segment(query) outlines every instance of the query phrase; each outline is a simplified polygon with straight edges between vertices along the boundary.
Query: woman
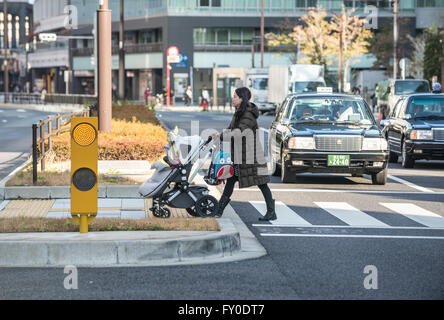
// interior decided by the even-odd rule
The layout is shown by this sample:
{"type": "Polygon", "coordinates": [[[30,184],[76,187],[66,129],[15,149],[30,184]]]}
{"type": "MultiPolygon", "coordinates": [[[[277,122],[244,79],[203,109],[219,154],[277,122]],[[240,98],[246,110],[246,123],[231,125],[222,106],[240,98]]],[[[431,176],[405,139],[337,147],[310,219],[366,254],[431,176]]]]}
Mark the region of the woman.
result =
{"type": "Polygon", "coordinates": [[[264,217],[259,218],[260,221],[267,221],[277,219],[275,211],[275,203],[270,190],[267,184],[270,180],[263,150],[261,146],[257,132],[259,128],[257,122],[259,111],[256,105],[250,102],[251,94],[250,89],[243,87],[235,90],[232,101],[235,111],[231,122],[228,128],[222,133],[213,134],[213,138],[220,135],[221,141],[234,141],[234,138],[228,133],[232,132],[234,134],[233,130],[239,129],[243,134],[245,130],[251,130],[252,135],[245,134],[246,138],[242,138],[241,152],[235,152],[233,142],[231,144],[231,152],[235,174],[227,180],[222,196],[220,200],[216,217],[221,217],[225,208],[229,202],[234,188],[235,182],[238,181],[240,188],[244,188],[257,185],[261,191],[266,201],[267,211],[264,217]],[[259,157],[265,161],[258,161],[259,157]]]}

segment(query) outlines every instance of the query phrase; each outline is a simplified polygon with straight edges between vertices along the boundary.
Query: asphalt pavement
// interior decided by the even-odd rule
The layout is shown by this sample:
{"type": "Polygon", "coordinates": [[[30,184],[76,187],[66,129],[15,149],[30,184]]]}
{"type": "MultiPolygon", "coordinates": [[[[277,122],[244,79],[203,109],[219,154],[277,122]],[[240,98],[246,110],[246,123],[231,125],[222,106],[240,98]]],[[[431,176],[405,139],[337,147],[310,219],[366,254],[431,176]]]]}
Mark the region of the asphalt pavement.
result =
{"type": "MultiPolygon", "coordinates": [[[[229,208],[233,208],[242,221],[267,251],[267,255],[256,259],[207,265],[119,268],[78,268],[78,290],[64,289],[64,268],[25,268],[21,269],[3,268],[0,277],[1,299],[217,299],[444,299],[444,275],[441,270],[444,259],[444,182],[444,162],[421,162],[413,169],[402,169],[399,164],[390,164],[388,184],[384,186],[372,186],[370,176],[359,177],[323,174],[306,174],[299,176],[297,183],[283,184],[278,177],[272,177],[270,185],[276,204],[278,220],[270,222],[259,222],[258,218],[264,214],[264,200],[258,188],[235,189],[229,208]]],[[[192,121],[198,121],[199,133],[206,129],[222,130],[228,126],[232,114],[204,112],[177,112],[159,111],[160,119],[166,127],[172,129],[176,126],[192,134],[192,121]]],[[[264,115],[259,118],[259,125],[267,130],[273,116],[264,115]]]]}
{"type": "Polygon", "coordinates": [[[2,107],[0,110],[0,180],[7,176],[11,171],[27,160],[32,152],[32,124],[37,123],[41,120],[45,119],[50,116],[55,114],[51,112],[40,111],[26,108],[6,108],[2,107]]]}

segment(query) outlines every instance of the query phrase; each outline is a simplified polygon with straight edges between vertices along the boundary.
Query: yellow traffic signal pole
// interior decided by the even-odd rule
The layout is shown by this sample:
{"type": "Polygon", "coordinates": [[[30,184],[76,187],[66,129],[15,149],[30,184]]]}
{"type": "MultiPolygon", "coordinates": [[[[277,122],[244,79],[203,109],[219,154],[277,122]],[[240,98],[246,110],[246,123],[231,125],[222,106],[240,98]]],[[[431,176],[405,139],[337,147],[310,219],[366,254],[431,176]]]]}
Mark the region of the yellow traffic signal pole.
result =
{"type": "Polygon", "coordinates": [[[80,233],[88,233],[88,226],[94,219],[97,214],[98,208],[98,132],[98,119],[95,117],[73,117],[71,120],[71,214],[74,221],[80,225],[80,233]]]}

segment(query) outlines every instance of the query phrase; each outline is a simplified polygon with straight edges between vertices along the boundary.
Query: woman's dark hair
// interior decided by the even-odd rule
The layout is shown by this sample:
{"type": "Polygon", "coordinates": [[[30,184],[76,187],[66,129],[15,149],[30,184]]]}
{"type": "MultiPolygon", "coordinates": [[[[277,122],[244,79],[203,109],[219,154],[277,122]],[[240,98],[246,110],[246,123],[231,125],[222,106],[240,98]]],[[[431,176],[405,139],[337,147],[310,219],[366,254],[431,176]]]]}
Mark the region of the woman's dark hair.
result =
{"type": "Polygon", "coordinates": [[[242,102],[240,106],[236,111],[234,115],[235,115],[235,120],[237,123],[245,112],[250,102],[249,101],[251,98],[251,94],[250,90],[246,87],[236,88],[235,93],[236,93],[238,97],[242,99],[242,102]]]}

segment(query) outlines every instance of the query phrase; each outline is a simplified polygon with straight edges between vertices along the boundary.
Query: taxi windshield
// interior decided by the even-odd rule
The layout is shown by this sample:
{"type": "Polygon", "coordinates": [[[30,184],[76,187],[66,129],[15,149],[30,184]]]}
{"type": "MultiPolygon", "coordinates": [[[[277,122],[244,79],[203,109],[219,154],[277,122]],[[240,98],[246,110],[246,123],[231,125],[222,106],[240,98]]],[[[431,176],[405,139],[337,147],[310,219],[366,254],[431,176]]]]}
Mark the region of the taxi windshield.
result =
{"type": "Polygon", "coordinates": [[[309,97],[305,98],[298,98],[294,100],[287,117],[291,122],[298,123],[304,122],[305,123],[323,123],[351,124],[358,125],[373,125],[374,121],[368,109],[363,101],[358,100],[351,98],[323,97],[309,97]]]}
{"type": "Polygon", "coordinates": [[[395,94],[398,95],[404,95],[416,93],[425,93],[430,92],[430,90],[429,85],[427,81],[422,81],[412,80],[410,81],[400,81],[395,83],[395,94]]]}
{"type": "Polygon", "coordinates": [[[411,99],[407,106],[406,114],[410,114],[413,118],[430,118],[437,117],[444,118],[444,97],[416,97],[411,99]]]}

